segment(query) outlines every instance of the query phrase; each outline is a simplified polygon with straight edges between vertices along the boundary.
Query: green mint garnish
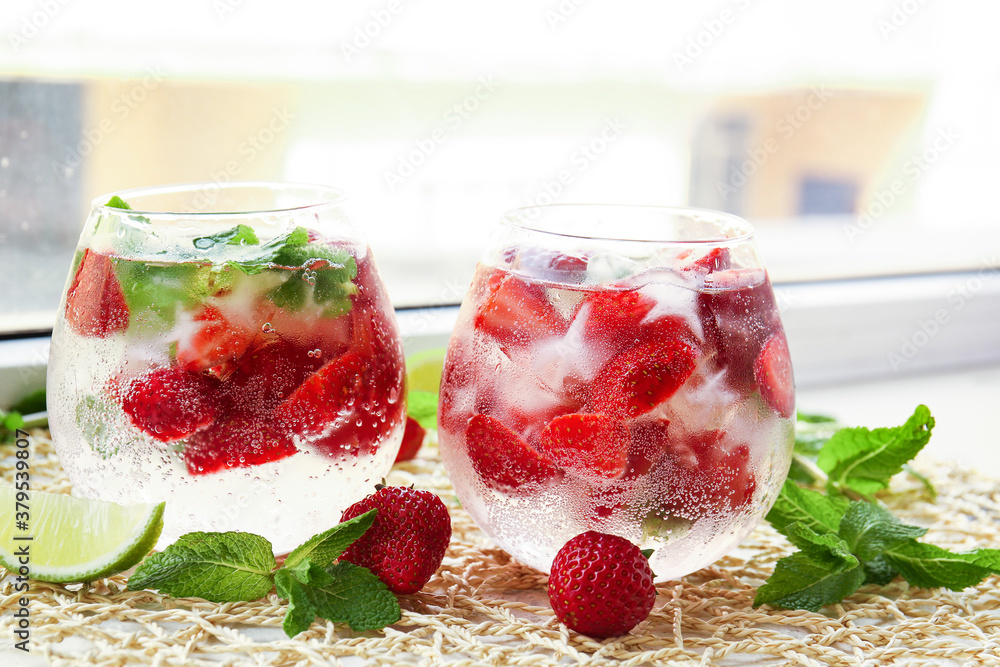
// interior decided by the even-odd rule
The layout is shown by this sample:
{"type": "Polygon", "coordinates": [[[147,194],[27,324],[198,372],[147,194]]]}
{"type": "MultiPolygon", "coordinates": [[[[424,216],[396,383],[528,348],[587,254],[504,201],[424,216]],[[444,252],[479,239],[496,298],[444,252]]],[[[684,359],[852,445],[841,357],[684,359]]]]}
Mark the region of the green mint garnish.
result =
{"type": "Polygon", "coordinates": [[[114,208],[128,210],[132,210],[131,208],[124,200],[117,196],[114,196],[104,205],[109,208],[114,208]]]}
{"type": "Polygon", "coordinates": [[[824,606],[837,602],[856,591],[863,584],[866,575],[858,559],[851,554],[846,542],[835,535],[829,534],[818,534],[802,524],[794,523],[789,526],[789,537],[801,550],[778,561],[774,573],[764,585],[760,587],[754,600],[754,607],[764,604],[789,608],[797,608],[817,611],[824,606]]]}
{"type": "Polygon", "coordinates": [[[956,554],[937,546],[916,541],[926,533],[926,528],[904,524],[871,495],[888,487],[890,478],[901,471],[928,441],[934,422],[927,407],[919,405],[910,419],[900,427],[875,429],[843,428],[831,435],[818,435],[816,427],[829,425],[828,419],[800,418],[799,429],[807,434],[803,440],[824,440],[812,463],[807,453],[809,446],[796,446],[796,458],[810,483],[824,483],[826,493],[801,486],[789,477],[766,519],[800,550],[778,561],[773,574],[758,591],[753,604],[815,610],[836,603],[866,584],[885,585],[901,575],[912,585],[922,587],[943,587],[956,590],[975,585],[991,574],[1000,573],[1000,549],[982,549],[956,554]]]}
{"type": "Polygon", "coordinates": [[[928,442],[935,422],[927,407],[920,405],[903,426],[892,428],[882,428],[871,430],[864,428],[844,428],[837,432],[823,447],[815,463],[829,476],[829,484],[838,489],[850,489],[861,494],[870,495],[888,487],[889,478],[902,471],[902,466],[912,459],[928,442]]]}
{"type": "Polygon", "coordinates": [[[289,600],[289,606],[282,626],[289,637],[293,637],[308,628],[317,616],[336,623],[345,622],[355,631],[380,629],[399,620],[401,613],[398,601],[381,580],[367,569],[348,562],[338,562],[324,569],[307,558],[292,569],[284,568],[276,573],[275,584],[279,596],[289,600]]]}
{"type": "Polygon", "coordinates": [[[276,565],[271,543],[264,538],[250,533],[232,532],[219,533],[193,532],[182,536],[162,552],[155,553],[142,562],[127,582],[129,590],[153,588],[173,597],[198,597],[215,602],[249,601],[264,597],[273,588],[272,572],[276,565]]]}
{"type": "Polygon", "coordinates": [[[354,631],[379,629],[399,620],[401,613],[398,601],[378,577],[365,568],[346,562],[334,562],[346,548],[369,529],[377,512],[373,510],[314,536],[291,552],[282,567],[277,567],[271,544],[265,538],[249,533],[188,533],[161,552],[150,555],[127,581],[129,590],[152,588],[173,597],[198,597],[215,602],[249,601],[265,597],[274,586],[280,598],[289,600],[283,627],[290,638],[307,629],[317,616],[336,623],[346,622],[354,631]]]}
{"type": "Polygon", "coordinates": [[[196,238],[193,242],[194,246],[200,250],[207,250],[212,248],[217,245],[258,245],[260,242],[256,234],[252,228],[244,224],[240,224],[232,228],[218,233],[214,235],[196,238]]]}
{"type": "Polygon", "coordinates": [[[337,525],[322,533],[315,535],[290,553],[286,559],[284,566],[288,568],[293,568],[301,562],[308,559],[322,567],[326,567],[339,557],[347,547],[363,535],[370,527],[374,521],[376,514],[376,509],[370,511],[337,525]]]}

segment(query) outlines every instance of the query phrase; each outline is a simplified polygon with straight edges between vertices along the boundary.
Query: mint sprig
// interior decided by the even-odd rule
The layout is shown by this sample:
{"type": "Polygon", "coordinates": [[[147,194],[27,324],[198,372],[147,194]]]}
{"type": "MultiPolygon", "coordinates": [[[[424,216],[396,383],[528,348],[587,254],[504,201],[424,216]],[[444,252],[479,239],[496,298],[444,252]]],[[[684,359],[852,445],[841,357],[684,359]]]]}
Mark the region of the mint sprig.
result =
{"type": "Polygon", "coordinates": [[[0,408],[0,443],[14,442],[18,430],[42,427],[47,425],[46,400],[45,390],[41,389],[29,394],[16,403],[7,412],[0,408]]]}
{"type": "Polygon", "coordinates": [[[335,562],[347,547],[368,530],[374,521],[376,510],[372,510],[310,538],[290,553],[282,567],[278,567],[270,542],[257,534],[235,532],[215,533],[197,532],[184,535],[164,550],[147,558],[128,580],[128,590],[155,589],[173,597],[198,597],[215,602],[249,601],[265,597],[274,587],[278,596],[289,601],[283,627],[290,638],[307,629],[318,616],[333,622],[345,622],[355,631],[379,629],[399,620],[401,614],[398,601],[378,577],[365,568],[346,562],[335,562]]]}
{"type": "Polygon", "coordinates": [[[902,575],[912,586],[958,590],[978,583],[991,574],[1000,574],[1000,549],[980,549],[962,554],[916,540],[926,534],[926,528],[901,523],[873,494],[887,488],[891,477],[903,470],[910,459],[927,444],[934,422],[929,410],[921,404],[903,425],[890,429],[840,428],[815,447],[819,425],[825,429],[831,422],[813,416],[799,417],[799,427],[807,436],[797,440],[795,457],[800,471],[813,484],[819,483],[825,491],[800,486],[790,475],[766,519],[800,550],[778,561],[773,574],[758,591],[753,604],[819,611],[821,607],[839,602],[865,584],[885,585],[902,575]]]}

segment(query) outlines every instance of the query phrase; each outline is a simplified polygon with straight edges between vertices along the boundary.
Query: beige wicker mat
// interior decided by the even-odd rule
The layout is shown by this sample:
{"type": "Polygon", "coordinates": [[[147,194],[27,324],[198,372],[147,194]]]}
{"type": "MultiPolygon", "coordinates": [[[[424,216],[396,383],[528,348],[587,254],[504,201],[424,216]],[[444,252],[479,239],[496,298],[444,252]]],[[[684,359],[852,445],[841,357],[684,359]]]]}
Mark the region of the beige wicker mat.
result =
{"type": "MultiPolygon", "coordinates": [[[[599,642],[568,631],[556,621],[547,602],[545,575],[518,563],[490,543],[457,505],[433,446],[427,446],[418,460],[396,467],[388,481],[436,490],[452,507],[454,535],[443,566],[422,593],[402,598],[403,618],[398,624],[379,632],[353,633],[345,626],[316,621],[307,632],[289,640],[280,629],[285,607],[274,595],[258,602],[218,605],[197,600],[165,598],[149,592],[123,592],[126,577],[116,576],[84,587],[31,583],[31,653],[26,656],[13,648],[17,597],[9,577],[0,588],[0,663],[4,665],[31,664],[178,665],[448,664],[453,665],[713,665],[717,664],[798,665],[1000,665],[1000,576],[961,592],[911,589],[900,580],[883,589],[868,587],[823,614],[751,608],[755,588],[771,573],[774,561],[793,549],[767,525],[761,526],[737,552],[686,578],[661,584],[653,613],[628,636],[599,642]]],[[[931,477],[941,494],[934,505],[924,499],[918,486],[904,480],[887,501],[908,521],[931,527],[926,540],[958,549],[1000,545],[1000,483],[949,465],[920,465],[916,466],[931,477]]],[[[32,484],[36,490],[70,491],[44,431],[33,433],[32,484]]],[[[1,470],[4,483],[11,483],[13,475],[9,457],[1,470]]]]}

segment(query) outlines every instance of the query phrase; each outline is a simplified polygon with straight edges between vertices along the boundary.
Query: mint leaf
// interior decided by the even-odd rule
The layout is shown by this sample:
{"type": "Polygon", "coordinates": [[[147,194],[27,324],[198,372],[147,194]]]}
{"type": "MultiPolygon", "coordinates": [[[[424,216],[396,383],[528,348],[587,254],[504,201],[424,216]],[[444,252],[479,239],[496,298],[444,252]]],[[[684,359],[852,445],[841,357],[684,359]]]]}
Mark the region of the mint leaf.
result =
{"type": "Polygon", "coordinates": [[[193,242],[194,246],[201,250],[207,250],[212,248],[217,245],[259,245],[259,240],[255,232],[250,226],[243,224],[239,225],[214,235],[195,238],[193,242]]]}
{"type": "Polygon", "coordinates": [[[876,503],[861,501],[856,501],[851,503],[841,521],[838,533],[850,547],[850,551],[861,560],[866,562],[877,558],[886,550],[926,533],[926,528],[901,523],[888,509],[876,503]]]}
{"type": "Polygon", "coordinates": [[[105,207],[112,208],[122,209],[127,210],[131,210],[131,208],[126,202],[116,195],[111,198],[105,205],[105,207]]]}
{"type": "Polygon", "coordinates": [[[887,487],[891,477],[901,471],[904,464],[911,460],[928,442],[935,421],[926,406],[920,405],[906,423],[897,428],[880,428],[872,430],[862,427],[841,429],[824,446],[817,459],[817,465],[829,475],[829,485],[835,489],[847,488],[864,495],[871,495],[887,487]]]}
{"type": "Polygon", "coordinates": [[[421,390],[409,390],[407,393],[407,414],[418,422],[424,429],[437,429],[438,393],[421,390]]]}
{"type": "Polygon", "coordinates": [[[267,268],[275,266],[286,266],[292,268],[297,268],[303,266],[305,256],[309,253],[303,249],[308,243],[308,231],[302,227],[296,227],[293,231],[275,238],[260,246],[259,252],[247,258],[230,261],[229,265],[236,267],[248,274],[256,274],[267,268]],[[297,259],[304,260],[299,263],[286,263],[297,259]]]}
{"type": "Polygon", "coordinates": [[[10,407],[11,412],[17,412],[23,415],[28,415],[46,411],[46,393],[45,389],[39,389],[29,394],[10,407]]]}
{"type": "Polygon", "coordinates": [[[866,576],[864,584],[872,584],[882,586],[889,584],[900,574],[888,561],[885,555],[883,554],[863,563],[866,576]]]}
{"type": "Polygon", "coordinates": [[[355,631],[379,629],[398,621],[401,615],[398,601],[381,580],[367,569],[348,562],[338,562],[325,570],[331,576],[328,584],[302,587],[317,615],[334,623],[345,622],[355,631]]]}
{"type": "Polygon", "coordinates": [[[198,597],[215,602],[249,601],[264,597],[272,588],[272,572],[276,565],[270,542],[264,538],[253,534],[236,532],[214,533],[195,532],[183,535],[163,551],[152,555],[145,560],[128,580],[128,590],[157,589],[162,593],[175,597],[198,597]]]}
{"type": "Polygon", "coordinates": [[[377,510],[373,509],[352,519],[339,524],[324,532],[314,536],[292,551],[285,560],[284,567],[291,569],[308,559],[322,567],[326,567],[342,554],[347,547],[363,535],[374,522],[377,510]]]}
{"type": "Polygon", "coordinates": [[[306,558],[297,564],[294,569],[283,568],[276,573],[275,584],[279,596],[290,601],[282,627],[290,638],[309,628],[316,615],[335,623],[346,622],[355,631],[379,629],[399,620],[401,614],[398,601],[381,580],[365,568],[344,561],[325,569],[306,558]]]}
{"type": "Polygon", "coordinates": [[[866,577],[865,571],[858,559],[852,555],[846,542],[834,534],[819,535],[801,523],[792,523],[787,528],[790,539],[803,549],[777,561],[773,575],[759,588],[753,603],[754,608],[764,604],[780,607],[805,609],[816,612],[824,606],[838,602],[854,592],[861,586],[866,577]]]}
{"type": "Polygon", "coordinates": [[[282,568],[275,573],[275,587],[279,597],[288,600],[288,604],[283,622],[283,629],[288,637],[291,638],[308,629],[318,615],[305,588],[288,569],[282,568]]]}
{"type": "Polygon", "coordinates": [[[1000,549],[978,549],[969,552],[955,553],[931,544],[921,543],[911,539],[885,552],[885,559],[912,585],[924,588],[944,587],[953,590],[959,590],[976,585],[991,574],[1000,574],[1000,549]]]}
{"type": "Polygon", "coordinates": [[[796,417],[797,422],[802,422],[810,424],[834,424],[838,421],[831,416],[816,414],[805,413],[798,411],[796,417]]]}
{"type": "Polygon", "coordinates": [[[801,487],[793,481],[786,480],[775,503],[765,518],[781,533],[788,536],[787,527],[795,522],[800,523],[818,533],[837,533],[841,519],[850,504],[848,500],[839,496],[829,496],[801,487]]]}

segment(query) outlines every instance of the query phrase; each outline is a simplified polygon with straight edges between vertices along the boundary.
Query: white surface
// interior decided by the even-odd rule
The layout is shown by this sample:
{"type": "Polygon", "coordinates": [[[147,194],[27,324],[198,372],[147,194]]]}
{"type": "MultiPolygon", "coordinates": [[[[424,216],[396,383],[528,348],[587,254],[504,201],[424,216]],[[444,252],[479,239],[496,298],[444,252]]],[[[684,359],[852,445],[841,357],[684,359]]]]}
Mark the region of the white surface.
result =
{"type": "MultiPolygon", "coordinates": [[[[924,460],[954,460],[1000,480],[1000,431],[996,426],[1000,396],[1000,363],[968,369],[958,369],[944,373],[900,376],[889,379],[804,388],[797,392],[798,409],[805,412],[817,412],[831,415],[848,424],[870,427],[894,426],[903,423],[920,403],[927,405],[936,421],[930,442],[921,454],[924,460]]],[[[915,467],[920,468],[921,457],[915,467]]]]}

